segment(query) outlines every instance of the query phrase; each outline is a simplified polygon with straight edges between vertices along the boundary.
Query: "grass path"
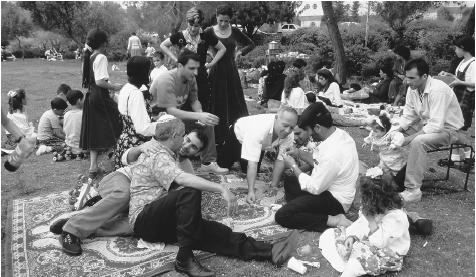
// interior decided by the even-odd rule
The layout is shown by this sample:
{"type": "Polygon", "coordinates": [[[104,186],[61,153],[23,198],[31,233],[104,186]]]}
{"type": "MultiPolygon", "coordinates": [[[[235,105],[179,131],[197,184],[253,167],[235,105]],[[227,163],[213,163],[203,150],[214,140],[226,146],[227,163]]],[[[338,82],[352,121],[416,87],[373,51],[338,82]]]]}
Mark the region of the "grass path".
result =
{"type": "MultiPolygon", "coordinates": [[[[434,189],[424,191],[423,201],[408,208],[417,211],[434,220],[435,230],[434,234],[425,238],[413,235],[411,250],[405,259],[402,272],[386,276],[474,276],[475,225],[474,176],[471,176],[469,188],[472,191],[447,194],[434,189]]],[[[77,175],[85,173],[88,167],[88,161],[69,161],[58,163],[52,162],[52,154],[38,157],[34,156],[15,173],[9,173],[3,169],[4,158],[2,158],[1,189],[1,202],[2,266],[2,274],[5,274],[5,264],[12,262],[5,260],[5,252],[10,252],[5,246],[5,241],[10,239],[7,235],[7,216],[10,212],[9,207],[13,199],[35,196],[70,189],[77,175]]],[[[41,114],[49,108],[49,101],[54,97],[58,84],[65,83],[76,89],[80,89],[81,77],[81,65],[78,61],[48,62],[41,60],[27,60],[23,61],[1,63],[1,97],[2,109],[7,107],[7,91],[20,86],[26,90],[28,99],[28,112],[30,119],[36,126],[41,114]]],[[[278,269],[267,263],[253,261],[247,262],[221,257],[214,257],[203,261],[205,265],[216,271],[218,276],[299,276],[285,269],[278,269]]],[[[324,259],[321,259],[321,268],[312,270],[306,276],[339,276],[324,259]]],[[[462,189],[463,181],[463,174],[455,170],[447,184],[442,183],[438,184],[462,189]]],[[[370,165],[376,165],[378,161],[376,154],[359,148],[359,158],[370,165]]],[[[355,138],[357,145],[361,145],[368,132],[358,128],[343,128],[355,138]]],[[[112,82],[126,82],[125,63],[119,63],[120,71],[110,72],[112,82]]],[[[444,154],[431,154],[429,168],[433,168],[440,176],[444,171],[437,166],[436,161],[444,154]]],[[[248,102],[251,114],[258,112],[255,102],[248,102]]],[[[256,90],[244,90],[247,95],[255,97],[256,90]]],[[[165,276],[183,276],[172,271],[165,276]]],[[[305,243],[306,236],[301,243],[305,243]]]]}

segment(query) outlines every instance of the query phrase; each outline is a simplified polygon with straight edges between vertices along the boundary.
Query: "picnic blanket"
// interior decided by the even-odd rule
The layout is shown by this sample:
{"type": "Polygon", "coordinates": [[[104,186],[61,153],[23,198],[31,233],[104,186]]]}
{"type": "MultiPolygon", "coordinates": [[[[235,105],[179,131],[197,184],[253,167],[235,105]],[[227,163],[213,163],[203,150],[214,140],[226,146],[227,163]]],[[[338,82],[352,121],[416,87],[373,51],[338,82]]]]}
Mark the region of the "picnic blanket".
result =
{"type": "MultiPolygon", "coordinates": [[[[59,276],[63,277],[72,276],[151,276],[172,270],[178,247],[174,245],[166,245],[163,250],[153,250],[137,247],[138,239],[131,237],[97,237],[84,240],[82,245],[84,254],[75,258],[63,253],[57,236],[48,231],[50,224],[60,217],[64,217],[66,213],[72,213],[68,201],[68,191],[64,191],[27,199],[18,199],[13,201],[11,224],[11,240],[7,246],[11,251],[10,257],[7,256],[7,263],[11,259],[11,267],[7,267],[6,276],[59,276]]],[[[225,202],[218,193],[203,193],[202,202],[202,209],[204,218],[220,221],[232,227],[234,231],[244,232],[259,240],[275,240],[287,235],[290,231],[274,223],[274,217],[275,211],[270,204],[283,203],[284,194],[282,190],[267,189],[263,181],[257,181],[257,193],[262,201],[252,206],[245,204],[246,191],[246,180],[235,174],[230,174],[225,176],[209,175],[203,176],[213,181],[225,184],[237,195],[239,204],[238,213],[231,218],[226,217],[225,202]]],[[[211,253],[195,252],[198,258],[211,257],[211,253]]]]}

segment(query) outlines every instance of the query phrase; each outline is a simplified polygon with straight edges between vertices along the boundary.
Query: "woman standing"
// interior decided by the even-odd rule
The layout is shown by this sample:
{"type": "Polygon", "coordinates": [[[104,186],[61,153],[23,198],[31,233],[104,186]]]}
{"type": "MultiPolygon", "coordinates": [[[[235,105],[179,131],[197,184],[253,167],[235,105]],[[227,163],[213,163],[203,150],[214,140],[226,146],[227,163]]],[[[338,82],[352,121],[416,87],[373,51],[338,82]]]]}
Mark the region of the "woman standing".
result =
{"type": "Polygon", "coordinates": [[[230,26],[230,20],[234,13],[229,5],[219,5],[216,13],[217,25],[210,27],[205,30],[205,34],[208,34],[220,40],[226,48],[226,52],[222,59],[214,66],[211,68],[209,77],[211,84],[211,112],[220,118],[220,122],[215,128],[215,134],[216,142],[219,146],[225,141],[228,128],[239,118],[248,115],[248,112],[235,60],[239,55],[243,56],[252,50],[255,46],[251,39],[246,36],[238,29],[230,26]],[[238,44],[244,46],[242,49],[235,52],[238,44]]]}
{"type": "Polygon", "coordinates": [[[109,83],[108,66],[107,57],[103,54],[108,43],[108,36],[104,31],[97,29],[88,32],[83,64],[83,74],[82,81],[83,87],[88,89],[84,102],[81,131],[80,146],[82,149],[90,151],[90,160],[89,177],[95,179],[99,171],[97,160],[99,150],[112,148],[121,132],[121,125],[117,105],[111,97],[108,90],[119,91],[123,85],[109,83]]]}
{"type": "Polygon", "coordinates": [[[164,53],[170,57],[175,62],[177,62],[177,58],[174,53],[170,50],[170,46],[176,46],[181,49],[186,48],[196,53],[200,56],[200,67],[198,70],[198,74],[196,77],[198,92],[198,98],[204,111],[210,112],[210,87],[207,70],[213,66],[222,58],[226,51],[225,46],[215,37],[206,33],[201,33],[201,25],[204,18],[201,10],[195,8],[191,8],[186,12],[187,27],[185,30],[172,34],[171,37],[163,41],[160,45],[160,47],[164,53]],[[207,53],[208,48],[211,47],[215,48],[217,52],[213,59],[210,63],[206,63],[207,53]]]}
{"type": "Polygon", "coordinates": [[[127,49],[130,56],[131,57],[138,56],[142,56],[142,46],[139,38],[134,31],[129,38],[128,41],[128,45],[127,49]]]}
{"type": "Polygon", "coordinates": [[[142,56],[135,56],[128,60],[127,67],[128,83],[121,89],[118,98],[118,107],[122,122],[123,128],[122,132],[117,141],[114,151],[114,161],[116,170],[124,166],[121,160],[123,153],[128,149],[142,144],[150,140],[151,137],[155,135],[155,131],[156,123],[151,123],[150,112],[150,105],[145,100],[142,92],[139,88],[143,85],[147,85],[149,81],[149,77],[150,59],[142,56]]]}

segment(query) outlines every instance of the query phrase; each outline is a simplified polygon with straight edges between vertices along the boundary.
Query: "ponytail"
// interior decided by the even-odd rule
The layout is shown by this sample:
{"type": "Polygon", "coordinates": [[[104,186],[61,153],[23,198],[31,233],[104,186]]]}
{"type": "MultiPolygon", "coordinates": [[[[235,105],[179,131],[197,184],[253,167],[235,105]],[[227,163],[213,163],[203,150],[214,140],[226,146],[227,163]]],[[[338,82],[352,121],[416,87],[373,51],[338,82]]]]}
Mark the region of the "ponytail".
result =
{"type": "Polygon", "coordinates": [[[89,88],[90,82],[90,59],[92,52],[88,49],[87,48],[84,52],[84,55],[82,69],[82,87],[85,88],[89,88]]]}

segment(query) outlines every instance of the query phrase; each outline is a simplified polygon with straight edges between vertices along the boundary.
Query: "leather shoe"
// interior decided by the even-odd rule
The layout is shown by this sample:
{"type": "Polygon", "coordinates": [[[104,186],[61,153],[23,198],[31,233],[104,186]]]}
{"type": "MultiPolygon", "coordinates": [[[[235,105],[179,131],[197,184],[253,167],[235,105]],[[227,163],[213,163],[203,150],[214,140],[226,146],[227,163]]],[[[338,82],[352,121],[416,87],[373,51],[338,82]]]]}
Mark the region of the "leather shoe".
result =
{"type": "Polygon", "coordinates": [[[67,218],[62,218],[64,219],[60,219],[54,222],[50,225],[50,232],[51,232],[58,235],[61,234],[62,234],[63,230],[62,229],[64,225],[65,225],[68,220],[67,218]]]}
{"type": "Polygon", "coordinates": [[[176,259],[175,266],[176,271],[182,273],[183,273],[190,277],[208,277],[215,276],[215,273],[204,267],[197,261],[195,257],[190,257],[183,261],[178,260],[180,259],[176,259]]]}

